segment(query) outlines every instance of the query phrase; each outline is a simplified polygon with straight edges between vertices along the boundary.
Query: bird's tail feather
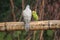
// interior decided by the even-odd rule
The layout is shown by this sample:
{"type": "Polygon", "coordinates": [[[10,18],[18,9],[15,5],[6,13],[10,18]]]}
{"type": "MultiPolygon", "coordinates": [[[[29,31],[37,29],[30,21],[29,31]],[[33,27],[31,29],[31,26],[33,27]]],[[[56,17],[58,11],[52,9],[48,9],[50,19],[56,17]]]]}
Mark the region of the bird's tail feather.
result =
{"type": "Polygon", "coordinates": [[[25,25],[25,30],[28,31],[29,31],[30,24],[28,23],[26,24],[25,25]]]}

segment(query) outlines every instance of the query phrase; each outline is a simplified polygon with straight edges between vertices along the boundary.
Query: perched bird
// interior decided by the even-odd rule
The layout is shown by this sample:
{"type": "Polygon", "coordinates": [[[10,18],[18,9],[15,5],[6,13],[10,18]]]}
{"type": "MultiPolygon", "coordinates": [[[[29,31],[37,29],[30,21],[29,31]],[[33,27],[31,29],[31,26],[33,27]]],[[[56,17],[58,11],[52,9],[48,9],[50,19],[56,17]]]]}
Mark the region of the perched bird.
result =
{"type": "Polygon", "coordinates": [[[31,20],[32,12],[29,5],[27,5],[25,9],[26,10],[23,10],[22,16],[23,16],[25,29],[27,31],[29,31],[30,24],[29,24],[31,20]]]}
{"type": "Polygon", "coordinates": [[[38,16],[36,11],[32,11],[32,15],[34,20],[37,21],[38,20],[38,16]]]}

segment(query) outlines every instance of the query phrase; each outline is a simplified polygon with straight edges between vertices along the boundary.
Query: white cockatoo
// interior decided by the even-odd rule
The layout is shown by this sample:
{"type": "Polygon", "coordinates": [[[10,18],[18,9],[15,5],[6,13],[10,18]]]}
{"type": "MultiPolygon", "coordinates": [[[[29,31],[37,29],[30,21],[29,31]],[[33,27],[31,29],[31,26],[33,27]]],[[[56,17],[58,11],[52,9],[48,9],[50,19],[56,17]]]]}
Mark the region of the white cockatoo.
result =
{"type": "Polygon", "coordinates": [[[25,9],[26,10],[23,10],[22,16],[23,16],[25,29],[27,31],[29,31],[30,24],[32,13],[32,12],[29,5],[27,5],[25,9]]]}

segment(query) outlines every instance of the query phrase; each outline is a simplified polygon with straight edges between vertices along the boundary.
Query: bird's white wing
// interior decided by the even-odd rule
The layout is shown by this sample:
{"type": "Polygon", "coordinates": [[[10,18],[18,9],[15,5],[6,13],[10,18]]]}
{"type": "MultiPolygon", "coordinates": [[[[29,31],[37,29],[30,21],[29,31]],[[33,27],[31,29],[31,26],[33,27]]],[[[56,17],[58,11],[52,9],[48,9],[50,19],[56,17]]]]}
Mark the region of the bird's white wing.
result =
{"type": "Polygon", "coordinates": [[[23,15],[24,20],[29,20],[30,22],[32,14],[31,10],[24,10],[22,15],[23,15]]]}

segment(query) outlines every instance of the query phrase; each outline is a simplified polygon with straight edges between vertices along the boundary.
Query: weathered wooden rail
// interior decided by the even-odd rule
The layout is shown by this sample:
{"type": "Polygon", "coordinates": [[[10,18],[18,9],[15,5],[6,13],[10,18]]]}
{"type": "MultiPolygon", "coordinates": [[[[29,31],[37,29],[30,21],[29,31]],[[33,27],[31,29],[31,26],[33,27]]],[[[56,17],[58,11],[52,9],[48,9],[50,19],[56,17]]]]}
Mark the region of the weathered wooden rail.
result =
{"type": "MultiPolygon", "coordinates": [[[[52,29],[56,29],[60,28],[60,20],[47,20],[45,21],[34,21],[30,23],[30,30],[43,30],[52,29]]],[[[24,30],[24,23],[22,22],[4,22],[0,23],[0,31],[5,31],[5,30],[9,31],[20,30],[24,30]]]]}

